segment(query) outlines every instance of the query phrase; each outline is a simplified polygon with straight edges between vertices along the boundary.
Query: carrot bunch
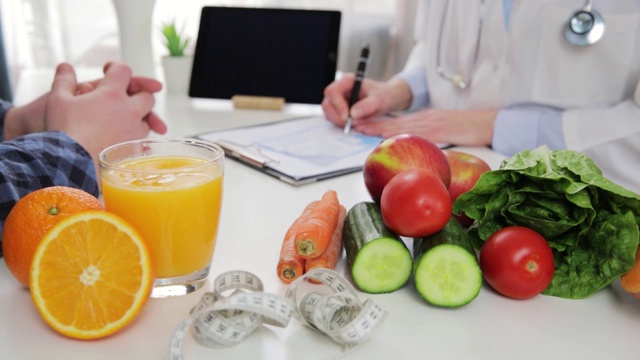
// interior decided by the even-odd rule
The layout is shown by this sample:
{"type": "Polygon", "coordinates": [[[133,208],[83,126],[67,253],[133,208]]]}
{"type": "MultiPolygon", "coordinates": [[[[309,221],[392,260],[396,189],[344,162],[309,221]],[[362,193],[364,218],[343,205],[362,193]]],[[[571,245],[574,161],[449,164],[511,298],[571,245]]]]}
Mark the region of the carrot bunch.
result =
{"type": "Polygon", "coordinates": [[[284,283],[288,284],[312,269],[319,268],[335,269],[342,251],[342,233],[344,220],[346,216],[346,208],[339,203],[336,192],[328,189],[323,195],[321,199],[312,202],[307,205],[299,217],[295,220],[286,233],[282,243],[277,270],[278,276],[284,283]]]}

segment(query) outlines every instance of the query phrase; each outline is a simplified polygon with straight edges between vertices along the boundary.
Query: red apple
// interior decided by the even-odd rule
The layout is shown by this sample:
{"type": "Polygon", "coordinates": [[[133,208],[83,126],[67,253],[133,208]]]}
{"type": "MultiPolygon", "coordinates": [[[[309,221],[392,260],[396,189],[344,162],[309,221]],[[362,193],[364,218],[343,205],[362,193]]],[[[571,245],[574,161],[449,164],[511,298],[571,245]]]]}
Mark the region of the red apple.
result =
{"type": "MultiPolygon", "coordinates": [[[[450,149],[443,150],[449,162],[451,170],[451,181],[448,189],[452,203],[462,194],[470,190],[476,183],[481,174],[491,170],[490,166],[483,160],[474,155],[467,153],[450,149]]],[[[463,214],[462,216],[453,215],[463,226],[468,227],[473,223],[473,220],[463,214]]]]}
{"type": "Polygon", "coordinates": [[[445,155],[441,149],[434,143],[420,136],[405,134],[391,137],[382,141],[368,156],[363,167],[363,174],[366,187],[373,200],[379,204],[383,188],[393,176],[404,170],[418,168],[424,168],[430,170],[440,178],[447,188],[451,179],[451,171],[445,155]]]}

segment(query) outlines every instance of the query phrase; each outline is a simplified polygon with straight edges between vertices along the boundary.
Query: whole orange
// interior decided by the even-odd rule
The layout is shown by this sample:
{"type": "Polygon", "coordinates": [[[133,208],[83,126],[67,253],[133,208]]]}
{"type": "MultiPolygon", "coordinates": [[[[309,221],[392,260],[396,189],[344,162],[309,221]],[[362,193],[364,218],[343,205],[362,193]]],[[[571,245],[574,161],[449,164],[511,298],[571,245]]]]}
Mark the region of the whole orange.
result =
{"type": "Polygon", "coordinates": [[[32,259],[37,246],[51,227],[70,215],[84,210],[104,210],[103,206],[99,199],[85,191],[67,186],[54,186],[40,189],[32,192],[20,199],[9,213],[5,222],[2,235],[2,251],[8,268],[17,280],[25,286],[29,287],[29,276],[32,259]]]}

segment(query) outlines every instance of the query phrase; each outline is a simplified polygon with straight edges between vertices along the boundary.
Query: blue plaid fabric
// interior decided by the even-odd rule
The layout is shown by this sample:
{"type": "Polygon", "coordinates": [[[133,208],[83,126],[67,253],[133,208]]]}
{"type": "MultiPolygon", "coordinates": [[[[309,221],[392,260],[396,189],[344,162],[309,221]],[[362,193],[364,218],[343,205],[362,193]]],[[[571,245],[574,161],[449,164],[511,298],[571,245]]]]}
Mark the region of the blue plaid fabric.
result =
{"type": "MultiPolygon", "coordinates": [[[[61,132],[53,131],[35,133],[0,143],[0,235],[5,220],[11,209],[20,198],[33,191],[41,188],[60,185],[74,187],[87,191],[95,196],[99,195],[97,176],[92,158],[85,149],[69,136],[61,132]]],[[[11,104],[0,100],[0,137],[3,133],[4,117],[11,104]]]]}

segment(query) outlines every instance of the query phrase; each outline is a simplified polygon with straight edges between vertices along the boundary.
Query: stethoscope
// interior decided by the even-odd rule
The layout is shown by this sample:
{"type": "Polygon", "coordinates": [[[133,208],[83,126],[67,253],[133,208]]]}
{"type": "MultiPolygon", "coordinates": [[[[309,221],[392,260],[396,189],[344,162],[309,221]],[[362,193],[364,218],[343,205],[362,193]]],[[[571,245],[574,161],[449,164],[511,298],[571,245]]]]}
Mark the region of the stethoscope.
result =
{"type": "MultiPolygon", "coordinates": [[[[573,45],[580,46],[588,46],[593,44],[600,40],[604,34],[605,28],[604,20],[600,13],[593,9],[593,0],[587,0],[585,6],[571,15],[563,28],[563,33],[566,41],[573,45]]],[[[440,25],[440,32],[437,44],[436,59],[436,71],[440,77],[451,82],[452,84],[460,89],[466,89],[470,86],[472,75],[467,80],[459,73],[452,74],[445,71],[441,63],[442,42],[445,19],[449,19],[449,6],[452,0],[448,0],[440,25]]],[[[472,63],[472,70],[477,62],[482,31],[483,27],[485,0],[480,0],[478,28],[474,56],[472,63]]]]}
{"type": "Polygon", "coordinates": [[[588,0],[584,7],[582,9],[575,12],[569,17],[564,29],[564,35],[566,40],[573,45],[582,46],[592,45],[601,39],[605,30],[605,25],[604,20],[600,14],[592,8],[593,0],[588,0]]]}

